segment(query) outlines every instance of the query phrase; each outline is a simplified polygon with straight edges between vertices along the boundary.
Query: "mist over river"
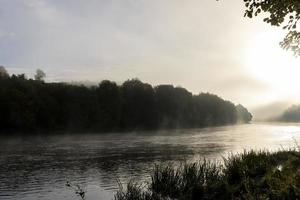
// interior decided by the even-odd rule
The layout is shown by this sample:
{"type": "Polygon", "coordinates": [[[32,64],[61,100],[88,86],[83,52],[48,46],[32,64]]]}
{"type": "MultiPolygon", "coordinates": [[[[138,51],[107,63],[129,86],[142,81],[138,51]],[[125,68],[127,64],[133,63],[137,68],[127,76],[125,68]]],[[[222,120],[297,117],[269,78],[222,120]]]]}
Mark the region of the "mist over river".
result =
{"type": "Polygon", "coordinates": [[[149,131],[139,131],[130,133],[94,134],[43,136],[36,136],[20,138],[1,138],[0,145],[0,200],[33,200],[37,199],[42,200],[64,199],[69,200],[80,199],[73,190],[65,186],[67,180],[73,184],[78,184],[87,191],[86,200],[93,200],[112,199],[114,194],[118,187],[118,181],[125,183],[132,178],[136,180],[147,180],[150,172],[155,163],[168,162],[190,161],[205,158],[218,161],[232,153],[240,152],[246,149],[268,149],[274,151],[284,148],[294,148],[296,141],[300,141],[300,124],[268,123],[255,123],[251,124],[199,129],[149,131]]]}

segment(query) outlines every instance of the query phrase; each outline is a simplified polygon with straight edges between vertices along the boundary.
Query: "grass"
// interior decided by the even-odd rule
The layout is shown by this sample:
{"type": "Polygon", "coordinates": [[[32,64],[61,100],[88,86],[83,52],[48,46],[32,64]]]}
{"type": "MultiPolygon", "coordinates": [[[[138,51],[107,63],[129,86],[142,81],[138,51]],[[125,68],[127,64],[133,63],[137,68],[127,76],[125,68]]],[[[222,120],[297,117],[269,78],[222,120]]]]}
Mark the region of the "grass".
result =
{"type": "Polygon", "coordinates": [[[296,150],[285,150],[277,152],[259,151],[249,151],[224,159],[224,163],[213,163],[205,160],[195,163],[182,163],[179,167],[171,164],[155,166],[151,175],[151,181],[144,186],[138,183],[133,182],[129,182],[126,189],[120,187],[119,191],[115,194],[115,200],[167,200],[174,199],[178,200],[215,199],[252,200],[260,199],[264,200],[271,199],[279,200],[284,199],[289,200],[296,199],[300,199],[300,152],[296,150]]]}

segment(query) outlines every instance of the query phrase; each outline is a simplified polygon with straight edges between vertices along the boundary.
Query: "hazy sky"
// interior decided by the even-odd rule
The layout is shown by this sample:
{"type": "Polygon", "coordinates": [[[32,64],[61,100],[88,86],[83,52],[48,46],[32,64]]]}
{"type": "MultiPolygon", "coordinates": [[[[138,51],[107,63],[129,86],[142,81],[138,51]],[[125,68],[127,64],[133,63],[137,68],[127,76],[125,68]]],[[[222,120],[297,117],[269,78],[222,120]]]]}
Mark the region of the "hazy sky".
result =
{"type": "Polygon", "coordinates": [[[136,77],[153,85],[162,84],[172,84],[182,86],[195,93],[202,92],[212,92],[236,103],[241,103],[251,108],[271,102],[282,101],[294,101],[299,100],[300,72],[300,59],[295,59],[291,54],[280,49],[278,44],[284,36],[284,32],[263,23],[261,19],[250,20],[243,17],[243,0],[237,0],[121,0],[0,0],[0,65],[4,65],[10,73],[26,73],[30,78],[38,67],[42,69],[47,73],[47,81],[99,81],[105,79],[110,79],[119,82],[136,77]]]}

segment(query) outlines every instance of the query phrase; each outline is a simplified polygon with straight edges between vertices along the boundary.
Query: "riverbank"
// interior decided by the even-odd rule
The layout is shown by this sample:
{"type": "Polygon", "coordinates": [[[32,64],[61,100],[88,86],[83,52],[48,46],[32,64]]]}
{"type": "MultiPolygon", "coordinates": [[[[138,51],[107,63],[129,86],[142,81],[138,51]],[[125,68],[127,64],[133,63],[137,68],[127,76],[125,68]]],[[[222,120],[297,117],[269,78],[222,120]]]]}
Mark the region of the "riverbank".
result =
{"type": "Polygon", "coordinates": [[[179,168],[171,164],[155,166],[152,172],[150,183],[143,185],[133,182],[128,183],[126,191],[122,188],[115,194],[115,200],[149,200],[180,199],[188,200],[197,199],[298,199],[300,196],[300,154],[299,149],[291,150],[283,150],[278,152],[258,151],[259,152],[251,151],[246,152],[224,159],[224,163],[215,163],[204,161],[193,163],[184,163],[179,168]]]}

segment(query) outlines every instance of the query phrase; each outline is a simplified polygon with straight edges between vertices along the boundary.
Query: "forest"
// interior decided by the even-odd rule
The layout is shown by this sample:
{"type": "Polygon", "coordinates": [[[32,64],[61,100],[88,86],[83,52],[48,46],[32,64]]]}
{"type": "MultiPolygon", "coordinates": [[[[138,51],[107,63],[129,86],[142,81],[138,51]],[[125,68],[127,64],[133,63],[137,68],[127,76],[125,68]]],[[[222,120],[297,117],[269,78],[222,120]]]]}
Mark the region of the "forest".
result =
{"type": "Polygon", "coordinates": [[[104,132],[121,131],[144,130],[153,130],[163,128],[193,128],[235,124],[239,122],[246,123],[252,120],[252,116],[244,106],[240,105],[235,106],[232,102],[224,100],[216,95],[208,93],[202,93],[195,95],[181,87],[175,87],[172,85],[164,85],[152,86],[137,79],[126,80],[121,86],[112,81],[104,80],[96,86],[76,85],[62,82],[56,83],[45,82],[42,78],[46,75],[39,69],[33,79],[28,79],[24,74],[14,75],[9,75],[3,66],[0,71],[0,133],[44,133],[52,131],[89,132],[104,132]]]}
{"type": "Polygon", "coordinates": [[[300,120],[300,105],[294,105],[292,106],[287,109],[277,118],[275,118],[275,121],[288,122],[299,122],[300,120]]]}

